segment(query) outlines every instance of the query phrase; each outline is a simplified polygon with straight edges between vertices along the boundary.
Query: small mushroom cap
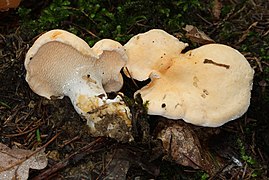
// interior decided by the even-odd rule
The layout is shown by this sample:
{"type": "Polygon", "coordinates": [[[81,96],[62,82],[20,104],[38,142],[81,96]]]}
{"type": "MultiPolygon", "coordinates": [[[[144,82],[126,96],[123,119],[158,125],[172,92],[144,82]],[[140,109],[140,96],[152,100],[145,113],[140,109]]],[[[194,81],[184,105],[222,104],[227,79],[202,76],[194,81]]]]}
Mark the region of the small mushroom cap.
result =
{"type": "Polygon", "coordinates": [[[141,81],[148,79],[153,70],[158,69],[162,64],[162,59],[166,59],[166,56],[173,57],[178,56],[181,52],[188,44],[182,42],[173,36],[162,30],[158,29],[154,29],[144,33],[138,34],[130,39],[124,46],[126,50],[127,55],[130,61],[128,61],[125,68],[124,67],[124,72],[126,75],[138,80],[141,81]]]}
{"type": "Polygon", "coordinates": [[[151,83],[135,93],[141,93],[143,100],[149,102],[148,113],[154,115],[159,115],[173,119],[182,119],[190,123],[197,125],[212,127],[220,126],[227,122],[235,119],[243,115],[247,110],[250,103],[253,76],[254,72],[243,55],[236,50],[228,46],[219,44],[209,44],[180,55],[176,58],[171,58],[167,59],[166,65],[160,69],[151,79],[151,83]]]}
{"type": "Polygon", "coordinates": [[[104,90],[102,86],[105,86],[108,91],[117,91],[122,87],[123,83],[120,73],[120,69],[124,66],[127,60],[127,57],[124,52],[124,48],[117,42],[106,39],[100,41],[91,49],[86,42],[73,34],[63,30],[52,30],[40,36],[26,54],[25,67],[27,71],[26,80],[34,92],[49,99],[53,96],[59,97],[60,98],[67,94],[70,89],[70,85],[77,86],[76,88],[80,88],[80,84],[91,84],[97,92],[97,94],[104,94],[104,90]]]}
{"type": "Polygon", "coordinates": [[[127,62],[128,57],[127,56],[125,50],[121,44],[115,41],[108,39],[105,39],[98,41],[92,48],[95,53],[99,56],[103,63],[99,63],[97,68],[101,69],[102,83],[104,88],[106,92],[114,92],[119,91],[122,87],[123,83],[123,79],[121,74],[119,73],[122,68],[123,67],[124,67],[127,62]]]}

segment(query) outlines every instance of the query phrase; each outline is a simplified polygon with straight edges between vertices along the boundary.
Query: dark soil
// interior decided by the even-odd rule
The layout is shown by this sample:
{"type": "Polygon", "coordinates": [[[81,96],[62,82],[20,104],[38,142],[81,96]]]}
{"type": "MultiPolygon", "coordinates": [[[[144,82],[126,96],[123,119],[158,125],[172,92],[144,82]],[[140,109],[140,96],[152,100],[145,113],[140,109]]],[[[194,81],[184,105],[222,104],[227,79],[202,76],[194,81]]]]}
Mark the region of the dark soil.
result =
{"type": "MultiPolygon", "coordinates": [[[[15,9],[0,13],[0,132],[1,142],[11,147],[16,146],[20,148],[34,150],[50,141],[54,136],[58,137],[45,148],[50,162],[45,170],[30,170],[30,179],[100,179],[109,178],[109,173],[114,173],[118,169],[111,167],[112,158],[126,167],[127,179],[206,179],[204,171],[182,166],[164,157],[160,142],[154,139],[154,135],[156,124],[156,117],[150,117],[146,116],[142,105],[133,106],[133,112],[140,117],[136,133],[136,141],[130,144],[122,144],[112,139],[101,137],[95,138],[90,135],[86,124],[75,111],[68,98],[50,101],[33,93],[25,80],[24,58],[27,51],[36,38],[29,32],[21,26],[21,20],[15,9]],[[41,142],[35,137],[38,129],[41,135],[41,142]]],[[[246,1],[237,6],[238,1],[222,1],[223,8],[231,7],[218,18],[213,16],[211,6],[203,12],[193,12],[192,16],[193,22],[188,22],[203,31],[218,43],[230,45],[243,53],[255,71],[250,109],[243,116],[218,128],[204,128],[190,125],[194,130],[206,151],[216,158],[219,163],[226,165],[216,170],[212,174],[208,173],[212,179],[269,179],[268,169],[269,163],[269,91],[268,87],[269,81],[269,3],[265,0],[246,1]],[[239,161],[242,165],[235,165],[235,159],[239,161]]],[[[33,10],[38,17],[42,8],[46,7],[49,1],[45,1],[33,10]]],[[[137,88],[127,77],[127,82],[121,91],[126,93],[126,88],[137,88]]],[[[23,2],[21,6],[32,7],[33,2],[23,2]]],[[[180,29],[176,32],[168,32],[182,36],[184,31],[180,29]]],[[[198,45],[184,37],[193,47],[198,45]]],[[[126,94],[133,102],[132,93],[128,92],[126,94]]]]}

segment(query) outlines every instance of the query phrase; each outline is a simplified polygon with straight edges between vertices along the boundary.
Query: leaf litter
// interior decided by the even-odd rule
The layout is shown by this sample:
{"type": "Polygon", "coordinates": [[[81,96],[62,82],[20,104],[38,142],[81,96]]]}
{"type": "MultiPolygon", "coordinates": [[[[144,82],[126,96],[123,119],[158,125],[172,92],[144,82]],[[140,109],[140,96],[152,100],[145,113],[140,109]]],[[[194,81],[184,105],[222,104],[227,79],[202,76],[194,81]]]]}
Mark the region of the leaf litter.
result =
{"type": "MultiPolygon", "coordinates": [[[[88,136],[80,132],[81,127],[71,121],[81,121],[70,109],[68,104],[55,102],[49,103],[45,105],[32,93],[23,81],[23,76],[24,72],[22,62],[23,55],[26,50],[29,43],[22,42],[27,38],[21,38],[17,30],[14,35],[1,35],[0,41],[1,53],[0,75],[1,85],[0,102],[0,110],[1,120],[6,123],[8,118],[13,123],[7,123],[0,127],[2,132],[2,142],[9,145],[18,142],[21,144],[27,144],[28,149],[32,149],[32,144],[35,144],[32,131],[19,134],[22,127],[15,128],[13,121],[22,122],[26,127],[32,123],[40,119],[47,122],[42,124],[45,129],[41,130],[42,140],[48,140],[59,129],[65,131],[64,135],[57,137],[58,141],[51,146],[49,150],[58,149],[60,156],[59,162],[64,162],[70,157],[67,164],[56,171],[48,171],[63,177],[68,173],[73,166],[77,166],[83,161],[89,160],[95,162],[94,166],[97,168],[96,161],[103,163],[102,167],[98,172],[104,175],[99,177],[128,177],[134,165],[146,170],[147,173],[154,174],[147,165],[143,165],[144,159],[139,159],[140,156],[147,156],[151,153],[151,157],[148,161],[158,165],[165,161],[173,161],[180,165],[203,169],[214,177],[221,179],[231,178],[236,179],[250,178],[256,170],[261,167],[249,165],[240,158],[239,150],[235,148],[234,139],[231,140],[227,138],[228,134],[237,138],[242,138],[246,143],[247,150],[264,164],[262,171],[263,177],[268,175],[267,164],[269,144],[267,136],[268,132],[268,103],[265,103],[263,94],[268,93],[268,88],[263,85],[264,89],[261,93],[254,81],[254,91],[250,113],[239,121],[228,124],[219,129],[223,133],[207,133],[212,130],[211,128],[197,130],[197,127],[173,122],[164,121],[165,126],[157,123],[156,117],[152,117],[148,118],[144,113],[139,113],[139,111],[145,111],[139,106],[134,108],[135,121],[137,124],[135,131],[137,144],[133,145],[142,149],[132,148],[126,146],[114,147],[106,144],[107,148],[103,151],[108,152],[107,161],[96,159],[103,154],[94,154],[95,157],[90,158],[92,151],[79,152],[77,149],[79,148],[78,144],[83,145],[92,141],[88,136]],[[29,100],[33,101],[42,108],[38,111],[42,114],[42,117],[36,115],[36,109],[31,109],[31,115],[28,108],[17,111],[21,113],[14,113],[17,107],[28,104],[29,100]],[[162,144],[153,146],[152,131],[161,132],[170,140],[162,144]],[[76,135],[80,135],[83,137],[63,146],[56,143],[66,141],[76,135]],[[216,140],[212,140],[212,136],[218,139],[223,139],[226,143],[222,143],[214,144],[216,140]],[[254,123],[248,121],[248,116],[256,119],[254,123]],[[254,131],[251,126],[256,127],[256,122],[260,128],[254,131]],[[254,108],[255,104],[259,106],[262,101],[262,106],[258,108],[254,108]],[[14,134],[17,136],[3,136],[3,134],[10,135],[14,134]],[[34,118],[28,119],[29,114],[34,118]],[[27,134],[27,141],[23,139],[27,134]],[[71,153],[78,152],[75,156],[71,153]],[[57,115],[50,113],[55,111],[57,115]],[[141,121],[140,117],[146,118],[141,121]],[[12,44],[10,46],[6,45],[8,43],[12,44]],[[186,145],[188,141],[191,145],[186,145]],[[216,146],[220,147],[216,151],[216,146]],[[210,167],[209,162],[213,162],[210,167]],[[19,118],[23,115],[24,119],[19,118]],[[152,149],[158,149],[156,152],[152,149]],[[216,159],[216,156],[221,156],[216,159]],[[209,143],[211,146],[209,150],[209,143]]],[[[229,1],[214,1],[221,4],[214,7],[216,12],[215,18],[212,24],[210,18],[199,16],[205,23],[199,22],[193,34],[189,33],[190,40],[195,43],[202,44],[205,39],[198,29],[203,29],[204,35],[214,37],[214,40],[228,44],[235,44],[239,48],[251,41],[251,51],[245,50],[250,53],[248,59],[255,69],[257,74],[256,77],[260,82],[263,81],[268,84],[268,80],[261,78],[266,75],[266,71],[262,72],[261,68],[255,68],[261,66],[264,68],[268,66],[268,62],[261,58],[258,53],[257,49],[260,49],[259,34],[265,39],[268,34],[268,21],[266,21],[267,16],[262,12],[266,7],[265,3],[262,7],[259,1],[250,1],[245,6],[234,5],[226,15],[221,12],[229,1]],[[240,31],[239,35],[231,39],[225,37],[222,31],[225,27],[230,35],[240,31]],[[257,32],[256,38],[252,40],[251,33],[257,32]],[[198,37],[196,42],[191,36],[198,37]],[[235,28],[230,32],[229,27],[235,28]],[[239,18],[242,15],[247,18],[239,18]],[[261,62],[259,66],[256,63],[261,62]],[[256,61],[257,57],[260,61],[256,61]]],[[[48,165],[47,170],[52,170],[57,163],[48,165]]],[[[42,177],[45,178],[50,177],[49,172],[42,177]]],[[[130,177],[143,176],[139,170],[140,175],[130,177]]],[[[187,173],[184,170],[181,174],[187,173]]],[[[87,169],[91,175],[90,169],[87,169]]],[[[175,176],[168,176],[174,178],[175,176]]]]}
{"type": "Polygon", "coordinates": [[[35,153],[35,151],[21,149],[17,148],[13,148],[11,149],[5,145],[1,143],[0,144],[0,179],[6,179],[4,180],[13,179],[17,179],[26,180],[28,177],[30,167],[32,169],[43,169],[47,166],[48,160],[45,153],[45,149],[44,148],[41,150],[35,153]]]}

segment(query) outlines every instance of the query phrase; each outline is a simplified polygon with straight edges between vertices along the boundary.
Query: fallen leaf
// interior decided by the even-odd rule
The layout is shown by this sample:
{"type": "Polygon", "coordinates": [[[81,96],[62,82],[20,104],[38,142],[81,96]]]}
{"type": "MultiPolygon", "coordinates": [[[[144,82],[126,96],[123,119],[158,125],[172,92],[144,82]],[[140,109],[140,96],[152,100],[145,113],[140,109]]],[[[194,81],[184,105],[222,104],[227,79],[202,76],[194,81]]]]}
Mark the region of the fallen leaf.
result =
{"type": "Polygon", "coordinates": [[[213,15],[216,20],[219,20],[220,18],[221,11],[222,7],[222,4],[220,0],[214,0],[212,10],[213,15]]]}
{"type": "Polygon", "coordinates": [[[194,168],[195,169],[199,169],[202,165],[201,159],[202,159],[200,151],[200,144],[198,138],[194,135],[192,130],[185,124],[180,122],[181,123],[169,123],[169,125],[163,128],[163,129],[158,135],[158,139],[162,140],[163,146],[168,155],[168,157],[170,156],[175,162],[184,166],[189,166],[194,168]]]}
{"type": "Polygon", "coordinates": [[[205,33],[194,26],[192,25],[186,25],[186,27],[182,29],[186,31],[186,32],[185,36],[191,40],[191,41],[196,43],[203,44],[215,43],[215,41],[213,40],[207,35],[205,33]]]}
{"type": "Polygon", "coordinates": [[[10,148],[5,145],[1,143],[0,144],[0,179],[6,179],[4,180],[15,179],[25,180],[28,178],[29,174],[29,169],[42,169],[46,167],[47,165],[47,159],[43,149],[36,153],[33,151],[15,148],[10,149],[10,148]]]}
{"type": "Polygon", "coordinates": [[[156,129],[157,138],[162,141],[163,147],[166,153],[165,159],[169,161],[173,161],[178,164],[191,167],[195,169],[201,169],[205,171],[209,174],[213,174],[217,172],[222,167],[216,159],[212,159],[212,154],[209,152],[208,147],[202,147],[199,139],[196,133],[193,129],[194,126],[186,123],[179,120],[176,121],[163,118],[158,118],[159,123],[156,129]]]}

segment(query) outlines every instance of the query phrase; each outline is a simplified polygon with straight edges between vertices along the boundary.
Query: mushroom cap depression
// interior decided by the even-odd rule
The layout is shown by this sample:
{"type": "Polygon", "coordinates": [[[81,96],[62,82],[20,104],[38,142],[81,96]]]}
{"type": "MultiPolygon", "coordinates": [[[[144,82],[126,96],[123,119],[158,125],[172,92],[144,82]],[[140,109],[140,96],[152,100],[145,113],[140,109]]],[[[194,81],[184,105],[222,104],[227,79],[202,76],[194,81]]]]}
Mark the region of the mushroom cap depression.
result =
{"type": "MultiPolygon", "coordinates": [[[[173,119],[182,119],[187,122],[197,125],[213,127],[220,126],[243,115],[247,110],[250,103],[250,99],[254,72],[245,57],[236,50],[228,46],[219,44],[208,44],[181,54],[177,51],[165,52],[165,54],[160,53],[162,44],[164,49],[175,49],[175,43],[161,43],[164,39],[168,42],[167,38],[175,39],[167,33],[160,33],[158,37],[154,36],[151,40],[146,35],[151,33],[156,34],[155,29],[143,34],[139,34],[131,39],[125,46],[129,60],[126,66],[132,78],[140,80],[146,79],[145,77],[141,78],[139,71],[146,71],[151,80],[151,82],[136,93],[140,93],[144,102],[148,101],[148,113],[152,115],[159,115],[173,119]],[[139,45],[136,49],[143,49],[138,57],[134,47],[139,45]],[[156,52],[159,56],[151,56],[156,52]],[[154,42],[158,42],[157,48],[154,42]],[[148,43],[144,44],[145,38],[148,43]],[[143,68],[143,65],[148,67],[143,68]]],[[[178,43],[179,45],[178,49],[182,49],[182,43],[178,43]]]]}
{"type": "MultiPolygon", "coordinates": [[[[65,95],[67,95],[70,84],[81,81],[87,81],[91,83],[104,88],[106,92],[118,91],[123,86],[123,80],[119,70],[126,64],[127,57],[121,44],[115,41],[107,39],[100,40],[91,49],[85,41],[73,34],[63,30],[51,30],[38,38],[30,49],[26,55],[25,63],[25,67],[27,71],[26,80],[34,92],[49,99],[53,96],[61,98],[65,95]]],[[[102,88],[100,90],[100,94],[104,93],[102,88]]]]}

